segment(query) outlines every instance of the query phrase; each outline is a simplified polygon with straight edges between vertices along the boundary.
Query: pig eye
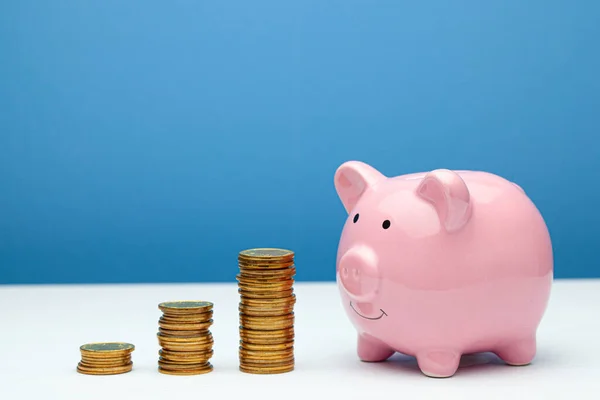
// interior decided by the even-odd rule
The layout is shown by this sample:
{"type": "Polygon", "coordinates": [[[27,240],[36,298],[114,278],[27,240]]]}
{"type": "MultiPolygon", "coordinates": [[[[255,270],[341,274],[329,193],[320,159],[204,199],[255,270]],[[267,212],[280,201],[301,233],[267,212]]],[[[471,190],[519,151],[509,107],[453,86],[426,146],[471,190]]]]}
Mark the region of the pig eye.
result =
{"type": "Polygon", "coordinates": [[[389,220],[385,220],[382,225],[383,229],[388,229],[390,227],[391,223],[389,220]]]}
{"type": "Polygon", "coordinates": [[[355,215],[353,219],[354,224],[355,223],[357,222],[359,218],[359,214],[358,213],[356,214],[355,215]]]}

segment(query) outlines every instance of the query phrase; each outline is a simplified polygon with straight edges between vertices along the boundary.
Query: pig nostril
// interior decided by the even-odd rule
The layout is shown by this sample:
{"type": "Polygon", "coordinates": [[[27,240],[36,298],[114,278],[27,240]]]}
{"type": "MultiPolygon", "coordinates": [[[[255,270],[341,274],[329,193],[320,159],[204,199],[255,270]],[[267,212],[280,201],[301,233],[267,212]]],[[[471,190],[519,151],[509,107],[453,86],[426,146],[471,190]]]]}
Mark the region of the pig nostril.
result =
{"type": "Polygon", "coordinates": [[[380,285],[377,259],[372,250],[363,246],[351,249],[340,258],[338,265],[338,276],[340,279],[340,285],[346,293],[354,302],[367,303],[376,295],[380,285]]]}

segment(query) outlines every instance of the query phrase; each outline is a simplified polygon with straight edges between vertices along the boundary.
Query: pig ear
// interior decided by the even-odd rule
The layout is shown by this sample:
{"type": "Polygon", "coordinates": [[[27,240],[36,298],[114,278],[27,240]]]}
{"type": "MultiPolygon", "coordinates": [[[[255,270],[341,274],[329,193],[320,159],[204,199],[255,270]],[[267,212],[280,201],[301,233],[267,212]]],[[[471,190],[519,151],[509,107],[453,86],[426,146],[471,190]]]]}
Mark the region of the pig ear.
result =
{"type": "Polygon", "coordinates": [[[461,177],[456,173],[452,171],[444,169],[439,169],[430,172],[425,176],[417,189],[417,194],[422,198],[431,203],[434,207],[446,231],[451,233],[457,231],[467,224],[471,215],[471,203],[469,190],[461,177]]]}
{"type": "Polygon", "coordinates": [[[341,165],[337,170],[335,174],[334,181],[335,187],[339,197],[345,208],[348,213],[352,210],[360,198],[368,188],[386,177],[374,168],[362,162],[356,161],[348,161],[341,165]]]}

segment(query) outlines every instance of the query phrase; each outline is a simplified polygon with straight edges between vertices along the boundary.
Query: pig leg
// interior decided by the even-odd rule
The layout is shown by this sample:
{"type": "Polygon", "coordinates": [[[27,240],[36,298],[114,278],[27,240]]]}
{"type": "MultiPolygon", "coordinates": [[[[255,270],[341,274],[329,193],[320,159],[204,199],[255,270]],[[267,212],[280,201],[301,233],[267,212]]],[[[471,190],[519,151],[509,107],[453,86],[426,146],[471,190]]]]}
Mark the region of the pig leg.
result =
{"type": "Polygon", "coordinates": [[[459,352],[451,350],[427,350],[418,353],[416,356],[418,365],[422,373],[427,376],[437,378],[444,378],[453,376],[456,372],[459,366],[461,355],[459,352]]]}
{"type": "Polygon", "coordinates": [[[536,352],[536,340],[534,336],[528,338],[517,340],[506,344],[500,348],[495,352],[505,363],[516,366],[520,366],[530,364],[534,357],[536,352]]]}
{"type": "Polygon", "coordinates": [[[366,334],[358,335],[358,341],[357,350],[358,356],[362,361],[369,362],[379,362],[387,360],[387,359],[396,352],[387,346],[376,339],[366,334]]]}

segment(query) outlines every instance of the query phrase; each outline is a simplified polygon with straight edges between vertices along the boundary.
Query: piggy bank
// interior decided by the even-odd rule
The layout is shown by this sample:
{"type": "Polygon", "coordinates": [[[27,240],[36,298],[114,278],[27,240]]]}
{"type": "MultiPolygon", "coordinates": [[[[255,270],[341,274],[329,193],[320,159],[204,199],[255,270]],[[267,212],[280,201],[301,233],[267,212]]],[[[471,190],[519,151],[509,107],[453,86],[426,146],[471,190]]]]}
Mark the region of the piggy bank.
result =
{"type": "Polygon", "coordinates": [[[364,362],[382,362],[397,352],[415,357],[420,371],[429,377],[450,377],[456,373],[462,354],[493,352],[508,365],[527,365],[536,354],[536,333],[548,303],[553,277],[553,251],[548,229],[539,211],[520,186],[497,175],[476,171],[454,171],[443,169],[391,177],[387,177],[371,166],[356,160],[341,165],[335,173],[334,182],[337,193],[348,215],[341,234],[336,261],[336,279],[346,313],[357,331],[357,356],[364,362]]]}

